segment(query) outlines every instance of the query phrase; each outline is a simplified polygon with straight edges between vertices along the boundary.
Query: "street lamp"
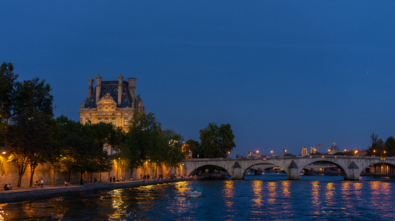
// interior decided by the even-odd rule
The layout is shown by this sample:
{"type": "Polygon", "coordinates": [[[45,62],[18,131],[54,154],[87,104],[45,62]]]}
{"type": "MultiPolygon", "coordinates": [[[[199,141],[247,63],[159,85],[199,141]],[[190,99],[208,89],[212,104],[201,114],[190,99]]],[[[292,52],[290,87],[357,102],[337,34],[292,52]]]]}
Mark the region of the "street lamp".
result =
{"type": "Polygon", "coordinates": [[[345,152],[348,150],[344,149],[344,153],[345,152]]]}
{"type": "Polygon", "coordinates": [[[258,149],[256,152],[257,153],[259,153],[258,149]]]}
{"type": "Polygon", "coordinates": [[[228,155],[229,154],[232,152],[228,151],[228,155]]]}
{"type": "Polygon", "coordinates": [[[7,153],[5,152],[4,150],[2,153],[3,155],[7,153]]]}
{"type": "Polygon", "coordinates": [[[271,151],[271,155],[273,152],[274,151],[271,151]]]}

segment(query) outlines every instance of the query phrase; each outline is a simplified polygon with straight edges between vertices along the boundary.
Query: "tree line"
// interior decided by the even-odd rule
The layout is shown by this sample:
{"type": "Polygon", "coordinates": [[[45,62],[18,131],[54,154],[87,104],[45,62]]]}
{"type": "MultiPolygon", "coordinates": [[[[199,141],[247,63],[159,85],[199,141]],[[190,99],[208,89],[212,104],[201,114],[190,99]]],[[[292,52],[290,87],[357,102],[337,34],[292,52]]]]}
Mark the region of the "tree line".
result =
{"type": "MultiPolygon", "coordinates": [[[[192,157],[209,158],[225,158],[236,146],[234,142],[234,135],[230,124],[223,124],[219,126],[215,123],[211,123],[200,131],[200,142],[193,140],[183,142],[184,138],[179,134],[169,129],[162,129],[152,112],[147,114],[135,111],[127,132],[110,124],[102,122],[97,124],[88,123],[84,124],[72,120],[64,116],[54,117],[54,109],[52,87],[43,80],[36,78],[30,80],[18,81],[18,75],[14,73],[14,66],[10,63],[3,63],[0,67],[0,143],[6,146],[8,161],[14,161],[18,168],[18,187],[21,186],[22,177],[29,167],[30,173],[29,187],[33,185],[33,177],[38,165],[47,164],[53,172],[68,172],[70,181],[70,172],[79,172],[81,177],[85,173],[103,172],[112,170],[114,161],[130,169],[141,167],[149,162],[149,164],[155,172],[161,165],[176,166],[184,159],[192,157]],[[113,153],[109,153],[103,149],[106,145],[111,147],[113,153]]],[[[4,168],[0,160],[0,175],[4,175],[4,168]]]]}
{"type": "Polygon", "coordinates": [[[230,124],[222,124],[219,126],[215,123],[209,123],[204,129],[199,130],[200,136],[200,144],[198,141],[191,139],[186,141],[185,145],[183,147],[187,158],[226,158],[236,146],[234,141],[235,135],[234,137],[233,131],[230,124]]]}
{"type": "MultiPolygon", "coordinates": [[[[29,186],[33,186],[33,177],[38,165],[46,163],[55,172],[68,172],[70,177],[70,172],[79,172],[81,176],[85,173],[111,171],[113,159],[131,169],[139,167],[148,161],[157,168],[161,163],[170,166],[175,166],[184,159],[184,154],[181,149],[183,138],[180,134],[168,129],[162,129],[152,113],[147,114],[136,111],[127,132],[110,124],[104,123],[93,124],[89,122],[83,125],[64,116],[54,117],[53,97],[51,93],[52,89],[45,81],[38,78],[30,80],[18,81],[18,75],[13,72],[14,68],[11,63],[3,63],[0,67],[0,140],[6,147],[8,160],[16,163],[18,170],[18,187],[21,186],[22,177],[28,168],[30,169],[30,177],[29,186]],[[109,154],[104,149],[104,145],[110,145],[115,154],[109,154]]],[[[0,175],[4,175],[4,167],[0,164],[0,175]]]]}

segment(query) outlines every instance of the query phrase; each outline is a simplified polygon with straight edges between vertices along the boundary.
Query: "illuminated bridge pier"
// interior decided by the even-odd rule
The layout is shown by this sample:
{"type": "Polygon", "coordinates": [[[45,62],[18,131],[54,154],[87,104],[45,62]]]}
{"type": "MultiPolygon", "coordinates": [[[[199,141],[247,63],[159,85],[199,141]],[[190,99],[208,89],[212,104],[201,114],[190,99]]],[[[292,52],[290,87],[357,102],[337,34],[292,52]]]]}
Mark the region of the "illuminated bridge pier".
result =
{"type": "Polygon", "coordinates": [[[359,180],[360,175],[367,167],[378,164],[386,164],[391,166],[395,166],[395,157],[389,157],[385,158],[377,157],[343,156],[326,155],[322,156],[318,155],[314,156],[295,156],[273,157],[269,157],[257,159],[237,158],[213,158],[189,159],[182,161],[183,169],[187,175],[197,175],[205,166],[218,166],[228,171],[234,181],[244,179],[244,176],[247,170],[253,166],[263,164],[270,164],[274,167],[281,167],[287,175],[289,180],[298,180],[301,172],[308,165],[319,162],[325,162],[336,165],[341,171],[345,180],[359,180]]]}

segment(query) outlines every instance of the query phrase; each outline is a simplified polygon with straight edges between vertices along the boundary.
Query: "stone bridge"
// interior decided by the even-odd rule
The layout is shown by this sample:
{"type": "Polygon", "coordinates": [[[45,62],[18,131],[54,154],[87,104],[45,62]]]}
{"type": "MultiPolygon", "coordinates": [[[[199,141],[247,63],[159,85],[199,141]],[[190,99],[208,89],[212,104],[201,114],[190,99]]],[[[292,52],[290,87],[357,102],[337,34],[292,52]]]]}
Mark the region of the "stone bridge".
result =
{"type": "Polygon", "coordinates": [[[233,179],[244,179],[245,172],[252,166],[262,164],[271,164],[282,168],[286,173],[289,180],[298,180],[300,175],[300,174],[307,165],[317,162],[326,162],[334,164],[339,167],[343,174],[345,180],[358,180],[364,169],[371,165],[378,164],[386,164],[395,166],[395,157],[389,157],[385,158],[379,157],[343,156],[325,155],[314,155],[310,156],[295,156],[273,157],[265,157],[252,159],[242,158],[213,158],[187,159],[182,162],[183,170],[186,175],[196,175],[205,166],[209,166],[209,165],[222,167],[227,170],[233,179]]]}

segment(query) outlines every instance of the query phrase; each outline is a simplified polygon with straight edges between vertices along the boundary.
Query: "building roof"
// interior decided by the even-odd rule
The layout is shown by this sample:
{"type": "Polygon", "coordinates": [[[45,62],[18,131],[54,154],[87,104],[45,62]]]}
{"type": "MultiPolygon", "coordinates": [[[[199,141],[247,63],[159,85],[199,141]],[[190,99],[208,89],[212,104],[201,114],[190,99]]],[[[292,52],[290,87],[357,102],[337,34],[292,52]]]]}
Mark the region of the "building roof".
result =
{"type": "MultiPolygon", "coordinates": [[[[108,92],[112,98],[113,98],[115,102],[118,101],[118,81],[101,81],[101,91],[100,98],[104,97],[108,92]]],[[[118,108],[132,107],[132,105],[136,105],[132,98],[128,87],[129,83],[125,81],[123,81],[123,89],[122,94],[121,105],[117,105],[118,108]]],[[[97,108],[96,101],[96,87],[95,87],[89,100],[86,100],[85,103],[84,107],[87,108],[97,108]]]]}

